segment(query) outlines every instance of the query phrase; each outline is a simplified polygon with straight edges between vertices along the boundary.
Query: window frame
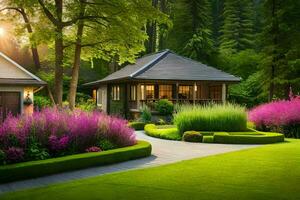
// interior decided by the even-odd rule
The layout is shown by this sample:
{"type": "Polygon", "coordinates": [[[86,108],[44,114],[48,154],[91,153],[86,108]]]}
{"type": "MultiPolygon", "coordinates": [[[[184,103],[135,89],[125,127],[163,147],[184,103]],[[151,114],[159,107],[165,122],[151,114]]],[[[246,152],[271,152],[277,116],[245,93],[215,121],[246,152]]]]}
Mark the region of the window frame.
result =
{"type": "Polygon", "coordinates": [[[120,101],[120,85],[113,85],[111,88],[111,97],[112,101],[120,101]]]}

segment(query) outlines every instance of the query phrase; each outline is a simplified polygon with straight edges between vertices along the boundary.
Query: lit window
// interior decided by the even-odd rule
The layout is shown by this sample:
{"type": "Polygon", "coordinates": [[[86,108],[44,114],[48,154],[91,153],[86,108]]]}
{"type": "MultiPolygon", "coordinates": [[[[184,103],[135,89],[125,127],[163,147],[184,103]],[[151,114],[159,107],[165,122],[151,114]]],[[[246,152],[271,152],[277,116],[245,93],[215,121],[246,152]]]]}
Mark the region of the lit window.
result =
{"type": "Polygon", "coordinates": [[[210,86],[209,89],[210,99],[215,99],[220,100],[222,96],[222,87],[219,85],[215,86],[210,86]]]}
{"type": "Polygon", "coordinates": [[[142,100],[150,99],[154,99],[154,85],[141,85],[141,88],[142,100]]]}
{"type": "Polygon", "coordinates": [[[172,99],[172,85],[159,85],[159,98],[162,99],[170,99],[168,100],[172,99]]]}
{"type": "Polygon", "coordinates": [[[119,100],[120,100],[120,86],[113,86],[112,89],[112,94],[111,92],[112,96],[112,100],[116,101],[119,100]]]}
{"type": "Polygon", "coordinates": [[[181,99],[192,99],[193,97],[193,86],[179,86],[178,98],[181,99]]]}
{"type": "Polygon", "coordinates": [[[130,100],[135,101],[136,99],[136,86],[135,85],[131,85],[130,88],[130,100]]]}

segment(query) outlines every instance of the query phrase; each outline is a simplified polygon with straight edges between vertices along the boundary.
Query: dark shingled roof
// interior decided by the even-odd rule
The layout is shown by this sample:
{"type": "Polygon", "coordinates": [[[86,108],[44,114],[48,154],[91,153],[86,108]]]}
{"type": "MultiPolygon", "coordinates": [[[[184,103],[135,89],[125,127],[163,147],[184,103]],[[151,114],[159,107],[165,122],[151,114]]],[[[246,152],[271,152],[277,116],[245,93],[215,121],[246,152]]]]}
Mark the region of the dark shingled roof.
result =
{"type": "Polygon", "coordinates": [[[239,82],[241,79],[232,75],[217,69],[198,62],[185,57],[180,56],[169,50],[165,50],[155,54],[147,55],[137,60],[135,64],[131,64],[126,66],[118,71],[111,74],[103,79],[85,84],[86,85],[96,85],[102,83],[112,82],[112,81],[129,79],[142,80],[175,80],[198,81],[222,81],[239,82]]]}

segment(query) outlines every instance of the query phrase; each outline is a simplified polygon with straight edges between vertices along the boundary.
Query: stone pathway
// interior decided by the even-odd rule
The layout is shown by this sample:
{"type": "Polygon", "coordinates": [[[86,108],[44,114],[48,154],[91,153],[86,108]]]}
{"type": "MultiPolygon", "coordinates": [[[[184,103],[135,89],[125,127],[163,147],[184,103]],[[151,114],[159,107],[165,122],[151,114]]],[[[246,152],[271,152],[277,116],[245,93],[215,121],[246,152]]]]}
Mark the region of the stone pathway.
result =
{"type": "Polygon", "coordinates": [[[104,166],[96,167],[53,175],[32,179],[4,184],[0,184],[0,193],[19,190],[29,188],[45,186],[51,184],[63,182],[83,178],[97,176],[109,173],[122,171],[148,167],[161,165],[165,164],[172,163],[195,158],[218,154],[250,148],[256,147],[258,145],[242,145],[220,144],[194,143],[189,143],[180,141],[176,141],[164,140],[151,137],[144,134],[143,131],[137,131],[137,136],[139,140],[143,140],[148,141],[152,144],[152,156],[145,158],[104,166]]]}

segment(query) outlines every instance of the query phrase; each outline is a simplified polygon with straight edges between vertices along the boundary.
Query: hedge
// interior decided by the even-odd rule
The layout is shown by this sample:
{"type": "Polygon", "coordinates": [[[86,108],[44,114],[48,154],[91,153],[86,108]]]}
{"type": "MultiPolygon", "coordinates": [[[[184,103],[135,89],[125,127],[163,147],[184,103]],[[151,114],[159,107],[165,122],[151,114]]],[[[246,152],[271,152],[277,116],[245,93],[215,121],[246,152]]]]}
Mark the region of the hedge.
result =
{"type": "Polygon", "coordinates": [[[214,141],[215,143],[232,144],[268,144],[272,143],[283,142],[284,140],[284,135],[279,133],[265,132],[229,132],[231,133],[225,132],[215,132],[214,137],[214,141]]]}
{"type": "Polygon", "coordinates": [[[147,142],[143,141],[138,141],[137,145],[121,148],[106,151],[91,153],[86,153],[54,158],[49,159],[45,160],[25,162],[21,163],[0,166],[0,183],[3,183],[13,181],[38,177],[68,171],[81,169],[90,167],[110,164],[139,158],[146,157],[151,155],[151,144],[147,142]]]}
{"type": "Polygon", "coordinates": [[[196,131],[188,131],[184,132],[184,133],[182,137],[182,140],[188,142],[198,142],[198,143],[202,142],[203,138],[203,135],[196,131]]]}
{"type": "Polygon", "coordinates": [[[181,137],[179,133],[177,128],[175,127],[165,128],[167,126],[161,126],[164,127],[163,129],[159,129],[160,126],[156,126],[155,124],[147,124],[144,129],[146,134],[150,136],[163,139],[174,140],[181,140],[181,137]]]}
{"type": "Polygon", "coordinates": [[[129,121],[128,126],[136,130],[144,130],[144,126],[147,124],[143,122],[133,121],[134,122],[130,122],[129,121]]]}

